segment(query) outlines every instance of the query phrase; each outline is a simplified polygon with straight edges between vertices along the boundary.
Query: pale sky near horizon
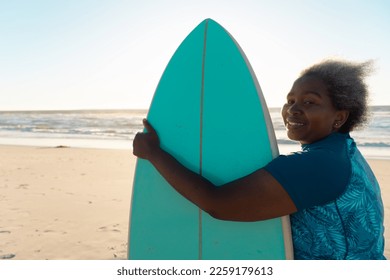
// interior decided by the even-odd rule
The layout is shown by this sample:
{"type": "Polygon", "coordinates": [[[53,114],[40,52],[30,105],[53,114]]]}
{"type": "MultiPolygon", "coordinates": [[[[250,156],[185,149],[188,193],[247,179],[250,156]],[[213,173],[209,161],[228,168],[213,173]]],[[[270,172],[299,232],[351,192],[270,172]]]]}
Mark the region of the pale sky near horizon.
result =
{"type": "Polygon", "coordinates": [[[376,72],[367,80],[371,91],[371,105],[390,105],[390,0],[353,1],[349,0],[284,0],[199,0],[195,1],[165,0],[75,0],[63,1],[41,0],[0,0],[0,110],[114,109],[148,108],[155,89],[166,65],[176,49],[189,32],[206,18],[214,19],[227,29],[236,39],[246,54],[256,74],[268,105],[272,107],[281,107],[293,82],[301,70],[324,58],[337,56],[345,59],[359,61],[374,59],[376,63],[376,72]]]}

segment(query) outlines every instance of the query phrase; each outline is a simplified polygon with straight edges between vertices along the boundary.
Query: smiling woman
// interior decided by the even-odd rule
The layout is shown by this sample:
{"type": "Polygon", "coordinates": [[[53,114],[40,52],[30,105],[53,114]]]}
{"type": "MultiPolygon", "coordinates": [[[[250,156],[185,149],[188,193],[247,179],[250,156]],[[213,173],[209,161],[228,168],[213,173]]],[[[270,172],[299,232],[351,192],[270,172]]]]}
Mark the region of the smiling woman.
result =
{"type": "Polygon", "coordinates": [[[288,138],[301,142],[303,151],[289,156],[280,156],[264,168],[288,191],[298,210],[292,217],[293,236],[296,256],[300,258],[374,259],[383,258],[383,208],[379,186],[374,175],[349,134],[355,127],[363,124],[366,118],[368,91],[364,80],[371,68],[371,63],[356,63],[328,60],[313,66],[302,72],[301,77],[296,81],[287,97],[287,103],[283,106],[282,114],[287,130],[288,138]],[[370,245],[354,242],[354,240],[370,240],[370,245]]]}
{"type": "Polygon", "coordinates": [[[182,195],[215,218],[224,220],[245,221],[263,220],[290,214],[294,247],[294,259],[384,259],[384,247],[383,206],[378,182],[366,161],[362,156],[349,134],[355,127],[363,123],[366,109],[367,89],[364,80],[370,63],[359,64],[342,61],[325,61],[306,70],[294,83],[282,112],[287,131],[288,137],[302,143],[302,151],[285,156],[281,155],[264,167],[244,177],[226,184],[220,188],[201,176],[189,170],[160,147],[159,137],[153,127],[144,119],[147,132],[137,134],[134,140],[134,155],[149,160],[171,185],[182,195]]]}
{"type": "Polygon", "coordinates": [[[288,137],[292,140],[298,141],[302,144],[309,144],[317,141],[339,130],[348,118],[349,112],[345,110],[336,110],[333,105],[326,85],[321,78],[310,75],[299,78],[294,84],[291,91],[287,96],[287,101],[282,110],[282,115],[287,129],[288,137]]]}

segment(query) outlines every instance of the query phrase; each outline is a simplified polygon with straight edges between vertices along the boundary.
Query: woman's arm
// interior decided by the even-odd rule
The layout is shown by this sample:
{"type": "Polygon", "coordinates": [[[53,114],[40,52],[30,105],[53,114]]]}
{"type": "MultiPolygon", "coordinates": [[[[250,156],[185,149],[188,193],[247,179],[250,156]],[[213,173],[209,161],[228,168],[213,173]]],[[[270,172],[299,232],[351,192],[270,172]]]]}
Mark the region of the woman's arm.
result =
{"type": "Polygon", "coordinates": [[[144,133],[138,133],[135,138],[133,146],[134,155],[150,161],[165,179],[181,194],[200,208],[215,218],[224,220],[245,221],[255,221],[268,219],[282,216],[290,214],[297,210],[293,202],[287,193],[279,183],[266,171],[261,169],[247,176],[218,187],[214,185],[205,178],[191,171],[185,167],[172,156],[160,148],[160,144],[158,136],[153,127],[144,119],[144,125],[148,132],[144,133]]]}

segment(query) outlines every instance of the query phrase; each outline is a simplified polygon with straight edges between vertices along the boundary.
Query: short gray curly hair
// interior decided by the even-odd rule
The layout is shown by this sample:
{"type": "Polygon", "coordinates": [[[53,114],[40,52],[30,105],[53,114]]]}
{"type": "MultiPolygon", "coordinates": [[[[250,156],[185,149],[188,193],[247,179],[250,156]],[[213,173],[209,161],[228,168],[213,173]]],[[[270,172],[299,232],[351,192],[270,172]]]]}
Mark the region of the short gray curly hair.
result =
{"type": "Polygon", "coordinates": [[[372,73],[373,67],[373,61],[371,60],[359,63],[341,60],[327,59],[306,69],[301,72],[300,77],[307,76],[315,76],[323,80],[327,87],[334,107],[338,110],[345,110],[349,111],[349,117],[345,124],[340,128],[340,132],[346,133],[351,131],[366,124],[368,119],[368,87],[364,80],[368,75],[372,73]]]}

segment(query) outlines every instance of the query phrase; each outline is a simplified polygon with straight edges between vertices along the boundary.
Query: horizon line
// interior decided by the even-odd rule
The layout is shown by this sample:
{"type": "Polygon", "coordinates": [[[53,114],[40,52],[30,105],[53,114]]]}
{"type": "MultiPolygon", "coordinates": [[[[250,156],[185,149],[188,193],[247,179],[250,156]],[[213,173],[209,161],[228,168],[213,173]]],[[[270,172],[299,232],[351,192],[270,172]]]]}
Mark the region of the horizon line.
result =
{"type": "MultiPolygon", "coordinates": [[[[0,113],[17,112],[68,112],[72,111],[75,112],[98,111],[102,112],[107,111],[107,112],[114,111],[147,111],[150,109],[148,108],[84,108],[82,109],[77,108],[73,109],[17,109],[13,110],[5,109],[0,109],[0,113]]],[[[390,107],[390,104],[386,104],[384,105],[368,105],[368,107],[390,107]]],[[[268,107],[269,110],[281,109],[283,107],[268,107]]]]}

